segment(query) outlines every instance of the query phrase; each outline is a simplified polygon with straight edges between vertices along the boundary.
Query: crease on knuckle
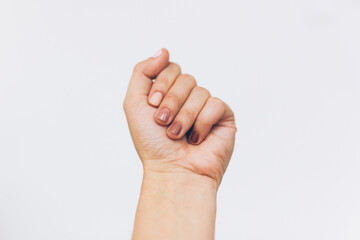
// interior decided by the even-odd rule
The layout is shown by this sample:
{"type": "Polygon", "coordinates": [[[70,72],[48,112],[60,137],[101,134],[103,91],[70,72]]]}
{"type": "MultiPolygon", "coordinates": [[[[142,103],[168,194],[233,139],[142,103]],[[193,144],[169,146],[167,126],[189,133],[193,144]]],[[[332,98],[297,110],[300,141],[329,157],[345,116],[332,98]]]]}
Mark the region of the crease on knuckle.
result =
{"type": "Polygon", "coordinates": [[[161,83],[158,84],[153,86],[153,89],[151,91],[152,93],[157,92],[159,92],[163,94],[163,95],[166,94],[166,85],[161,83]]]}
{"type": "Polygon", "coordinates": [[[167,71],[163,71],[159,73],[155,80],[156,83],[156,81],[161,82],[167,82],[170,76],[168,72],[167,71]]]}
{"type": "Polygon", "coordinates": [[[192,111],[188,109],[183,109],[181,112],[181,118],[182,118],[192,121],[195,119],[195,113],[192,111]]]}
{"type": "Polygon", "coordinates": [[[172,77],[173,79],[174,71],[178,74],[179,74],[181,70],[180,71],[180,66],[174,63],[170,63],[170,65],[171,66],[167,67],[167,70],[161,71],[158,75],[155,80],[155,82],[162,83],[166,85],[169,85],[171,82],[172,77]]]}
{"type": "Polygon", "coordinates": [[[200,117],[200,119],[199,117],[196,121],[198,126],[202,128],[211,128],[212,126],[211,122],[210,122],[205,118],[200,117]]]}
{"type": "Polygon", "coordinates": [[[180,105],[180,100],[181,102],[180,98],[177,94],[173,93],[168,93],[165,98],[166,98],[166,102],[168,102],[172,105],[180,106],[178,105],[180,105]]]}

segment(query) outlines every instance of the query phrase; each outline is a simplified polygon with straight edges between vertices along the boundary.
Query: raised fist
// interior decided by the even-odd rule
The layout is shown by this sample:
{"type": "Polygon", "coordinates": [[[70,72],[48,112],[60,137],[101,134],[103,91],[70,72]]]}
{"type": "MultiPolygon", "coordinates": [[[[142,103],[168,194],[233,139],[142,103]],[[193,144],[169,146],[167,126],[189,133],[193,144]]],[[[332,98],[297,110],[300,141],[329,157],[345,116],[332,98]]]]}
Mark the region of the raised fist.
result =
{"type": "Polygon", "coordinates": [[[144,171],[167,172],[165,173],[180,172],[207,176],[215,181],[218,187],[226,169],[233,151],[236,129],[234,115],[228,105],[218,98],[211,96],[208,90],[198,86],[194,77],[188,74],[182,74],[179,65],[169,61],[169,52],[165,49],[161,49],[156,55],[136,64],[129,85],[126,97],[123,104],[134,145],[143,163],[144,171]]]}

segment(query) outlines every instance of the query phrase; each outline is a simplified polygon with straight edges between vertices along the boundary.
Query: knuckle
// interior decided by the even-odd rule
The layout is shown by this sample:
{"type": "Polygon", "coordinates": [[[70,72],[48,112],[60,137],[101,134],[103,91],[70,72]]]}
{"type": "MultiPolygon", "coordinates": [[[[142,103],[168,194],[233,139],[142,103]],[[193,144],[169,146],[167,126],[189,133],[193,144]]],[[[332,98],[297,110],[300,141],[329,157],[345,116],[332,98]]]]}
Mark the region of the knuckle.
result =
{"type": "Polygon", "coordinates": [[[210,96],[210,92],[205,88],[198,86],[196,86],[195,89],[195,91],[199,92],[199,94],[209,97],[210,96]]]}
{"type": "Polygon", "coordinates": [[[195,113],[192,111],[188,109],[183,109],[181,113],[181,118],[185,118],[189,120],[193,120],[195,117],[195,113]]]}
{"type": "Polygon", "coordinates": [[[180,103],[180,97],[176,94],[172,93],[168,93],[165,98],[166,98],[166,102],[170,103],[172,105],[179,105],[180,103]]]}
{"type": "Polygon", "coordinates": [[[193,79],[195,78],[191,75],[186,73],[184,73],[180,75],[184,78],[193,78],[193,79]]]}
{"type": "Polygon", "coordinates": [[[162,83],[168,85],[170,85],[172,81],[173,75],[177,75],[179,74],[181,70],[180,71],[180,66],[174,63],[170,63],[170,66],[169,66],[164,70],[160,72],[156,78],[155,82],[162,83]]]}
{"type": "Polygon", "coordinates": [[[170,62],[170,64],[175,71],[177,72],[181,72],[181,68],[179,64],[172,62],[170,62]]]}
{"type": "Polygon", "coordinates": [[[158,82],[157,84],[154,84],[152,91],[152,92],[156,92],[157,91],[162,93],[163,94],[165,93],[166,94],[167,85],[166,84],[162,82],[158,82]]]}
{"type": "Polygon", "coordinates": [[[170,77],[168,72],[164,71],[162,71],[156,78],[155,82],[158,82],[158,84],[164,84],[168,82],[169,77],[170,77]]]}
{"type": "Polygon", "coordinates": [[[196,86],[196,81],[194,77],[192,75],[188,74],[181,74],[181,78],[185,81],[189,83],[190,85],[195,86],[196,86]]]}
{"type": "Polygon", "coordinates": [[[213,97],[209,98],[209,100],[212,104],[217,105],[221,107],[224,106],[224,102],[220,99],[217,97],[213,97]]]}
{"type": "Polygon", "coordinates": [[[196,121],[198,125],[206,128],[207,126],[208,128],[212,126],[212,124],[207,120],[209,119],[204,118],[199,116],[197,120],[196,121]]]}

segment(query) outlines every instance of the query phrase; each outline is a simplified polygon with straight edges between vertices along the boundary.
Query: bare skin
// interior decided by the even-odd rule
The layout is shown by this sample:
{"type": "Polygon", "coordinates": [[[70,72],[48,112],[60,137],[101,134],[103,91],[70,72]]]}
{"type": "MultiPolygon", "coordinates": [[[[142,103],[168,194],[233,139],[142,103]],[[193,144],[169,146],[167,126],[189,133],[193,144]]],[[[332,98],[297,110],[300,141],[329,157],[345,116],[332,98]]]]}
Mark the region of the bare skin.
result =
{"type": "Polygon", "coordinates": [[[134,69],[123,106],[126,114],[131,135],[138,154],[142,161],[144,169],[144,177],[134,226],[133,239],[170,239],[207,239],[214,239],[217,190],[231,157],[234,145],[236,129],[234,115],[229,106],[219,99],[211,96],[208,90],[198,86],[195,79],[191,75],[182,73],[179,65],[169,61],[169,52],[164,48],[159,53],[137,64],[134,69]]]}

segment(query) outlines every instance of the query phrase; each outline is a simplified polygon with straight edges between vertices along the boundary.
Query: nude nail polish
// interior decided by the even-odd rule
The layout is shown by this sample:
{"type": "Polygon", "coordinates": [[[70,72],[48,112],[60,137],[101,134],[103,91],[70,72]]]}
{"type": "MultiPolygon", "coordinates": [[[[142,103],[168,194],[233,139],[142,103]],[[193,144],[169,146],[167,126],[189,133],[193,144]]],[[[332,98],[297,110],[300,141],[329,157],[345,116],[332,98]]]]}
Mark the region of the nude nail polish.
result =
{"type": "Polygon", "coordinates": [[[196,132],[192,131],[190,135],[189,140],[190,142],[196,144],[197,143],[199,138],[199,134],[196,132]]]}
{"type": "Polygon", "coordinates": [[[180,123],[175,123],[172,125],[171,126],[169,130],[173,135],[179,135],[182,129],[182,127],[180,123]]]}
{"type": "Polygon", "coordinates": [[[163,108],[156,114],[156,118],[161,121],[165,123],[169,120],[170,116],[170,110],[167,108],[163,108]]]}
{"type": "Polygon", "coordinates": [[[154,106],[158,106],[160,103],[163,97],[162,93],[160,92],[156,92],[154,93],[153,93],[149,100],[150,104],[152,104],[154,106]]]}

